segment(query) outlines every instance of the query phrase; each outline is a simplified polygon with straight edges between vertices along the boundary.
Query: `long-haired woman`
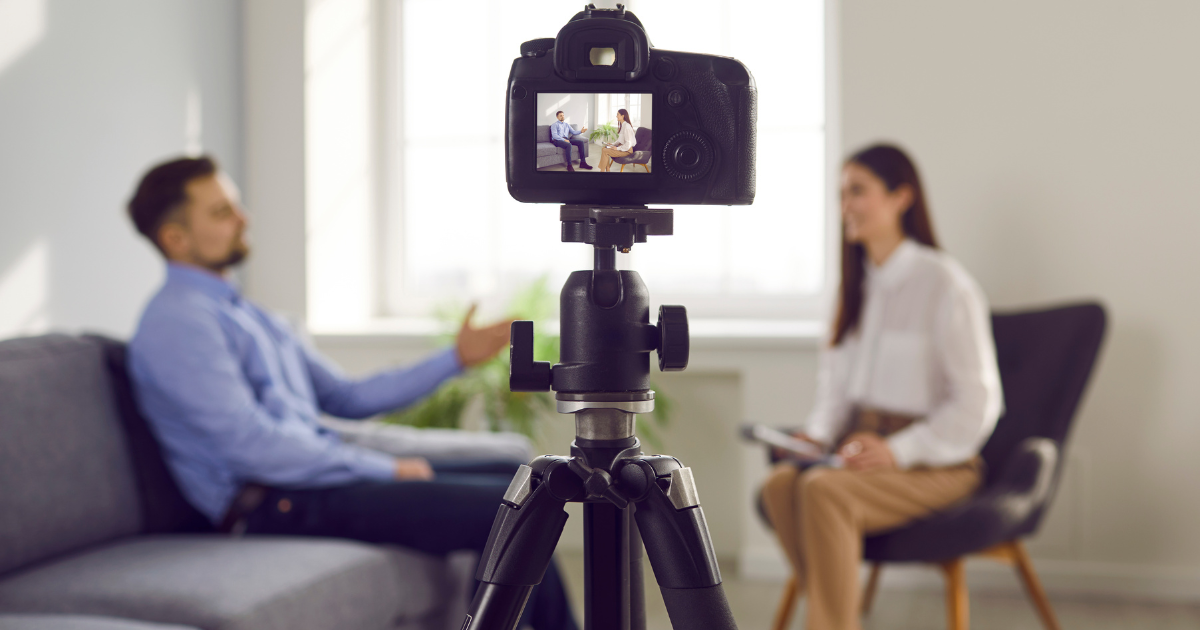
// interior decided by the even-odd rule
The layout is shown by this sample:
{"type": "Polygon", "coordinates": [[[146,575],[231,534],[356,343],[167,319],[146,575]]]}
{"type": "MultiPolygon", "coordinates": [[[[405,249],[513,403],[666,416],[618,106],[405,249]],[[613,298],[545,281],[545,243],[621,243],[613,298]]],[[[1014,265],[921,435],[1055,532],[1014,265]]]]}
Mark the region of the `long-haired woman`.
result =
{"type": "Polygon", "coordinates": [[[616,143],[606,144],[602,150],[600,169],[604,172],[609,172],[613,161],[612,157],[622,157],[631,154],[635,141],[635,129],[630,120],[628,111],[622,108],[617,111],[618,129],[618,137],[616,143]]]}
{"type": "Polygon", "coordinates": [[[876,144],[847,158],[841,176],[842,243],[840,295],[828,345],[821,352],[816,402],[799,437],[837,451],[844,461],[844,468],[807,468],[784,462],[773,469],[762,490],[763,506],[795,573],[798,590],[808,595],[807,630],[859,628],[860,600],[858,578],[863,536],[895,529],[968,497],[980,484],[982,472],[978,452],[991,433],[1003,405],[987,303],[978,285],[958,263],[938,248],[920,179],[912,161],[897,147],[876,144]]]}

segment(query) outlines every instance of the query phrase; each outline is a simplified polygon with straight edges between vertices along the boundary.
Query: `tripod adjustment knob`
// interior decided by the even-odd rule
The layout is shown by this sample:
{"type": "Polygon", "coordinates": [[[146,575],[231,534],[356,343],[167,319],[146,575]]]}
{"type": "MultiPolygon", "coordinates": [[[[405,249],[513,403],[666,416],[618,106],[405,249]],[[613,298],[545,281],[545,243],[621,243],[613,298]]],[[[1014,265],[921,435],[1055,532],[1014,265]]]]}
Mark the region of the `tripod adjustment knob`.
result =
{"type": "Polygon", "coordinates": [[[690,344],[686,307],[679,305],[661,305],[659,311],[657,326],[659,334],[659,344],[658,349],[659,365],[660,371],[683,371],[689,362],[690,344]]]}
{"type": "Polygon", "coordinates": [[[513,321],[510,331],[510,391],[549,391],[552,383],[551,363],[547,362],[537,362],[533,361],[534,351],[534,326],[532,321],[513,321]]]}

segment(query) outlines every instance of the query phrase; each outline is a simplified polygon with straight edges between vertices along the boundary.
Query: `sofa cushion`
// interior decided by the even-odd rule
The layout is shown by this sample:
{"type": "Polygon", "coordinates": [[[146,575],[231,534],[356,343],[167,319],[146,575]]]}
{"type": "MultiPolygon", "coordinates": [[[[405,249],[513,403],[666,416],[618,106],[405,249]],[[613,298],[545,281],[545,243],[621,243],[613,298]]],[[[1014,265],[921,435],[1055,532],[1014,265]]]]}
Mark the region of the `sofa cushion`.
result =
{"type": "Polygon", "coordinates": [[[196,630],[185,626],[156,624],[123,619],[73,615],[0,615],[0,630],[196,630]]]}
{"type": "Polygon", "coordinates": [[[447,564],[440,559],[410,551],[396,550],[336,539],[251,536],[240,538],[201,534],[136,536],[20,572],[0,581],[0,612],[20,613],[37,612],[109,616],[190,625],[207,630],[338,629],[383,629],[437,615],[452,579],[447,573],[447,564]]]}
{"type": "Polygon", "coordinates": [[[113,401],[113,394],[101,348],[93,342],[62,334],[0,341],[0,475],[0,574],[36,561],[137,532],[141,523],[139,502],[122,425],[113,401]]]}

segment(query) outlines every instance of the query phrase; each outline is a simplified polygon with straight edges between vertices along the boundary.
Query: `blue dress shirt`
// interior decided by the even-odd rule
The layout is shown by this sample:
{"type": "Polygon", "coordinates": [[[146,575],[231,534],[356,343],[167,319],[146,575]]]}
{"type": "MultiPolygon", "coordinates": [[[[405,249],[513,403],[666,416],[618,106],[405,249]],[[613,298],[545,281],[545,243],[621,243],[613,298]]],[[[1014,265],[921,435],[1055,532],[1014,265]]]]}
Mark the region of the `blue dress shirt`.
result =
{"type": "Polygon", "coordinates": [[[581,132],[575,131],[570,124],[564,121],[555,121],[550,127],[551,136],[552,140],[568,140],[574,136],[580,134],[581,132]]]}
{"type": "Polygon", "coordinates": [[[348,379],[298,337],[285,322],[240,297],[237,290],[223,278],[198,268],[170,263],[165,284],[150,301],[129,344],[129,368],[137,402],[162,445],[166,460],[187,499],[215,523],[220,521],[240,486],[250,481],[285,488],[319,488],[361,481],[393,479],[395,462],[389,455],[344,443],[317,423],[321,412],[345,418],[365,418],[412,403],[463,370],[452,347],[412,367],[386,371],[364,379],[348,379]]]}

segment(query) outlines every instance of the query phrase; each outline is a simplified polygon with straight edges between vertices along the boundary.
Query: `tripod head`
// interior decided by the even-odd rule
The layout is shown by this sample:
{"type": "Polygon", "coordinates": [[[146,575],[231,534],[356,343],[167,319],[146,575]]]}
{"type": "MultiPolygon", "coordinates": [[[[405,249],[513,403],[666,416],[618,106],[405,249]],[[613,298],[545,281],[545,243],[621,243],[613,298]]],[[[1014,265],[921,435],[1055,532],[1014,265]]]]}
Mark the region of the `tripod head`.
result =
{"type": "MultiPolygon", "coordinates": [[[[561,341],[560,364],[533,361],[533,322],[520,320],[512,324],[510,348],[510,390],[515,391],[556,391],[559,413],[577,413],[586,409],[609,409],[629,415],[627,437],[632,437],[632,414],[653,411],[653,395],[649,380],[649,352],[657,352],[661,371],[685,370],[690,353],[686,309],[682,306],[661,306],[656,324],[649,323],[649,293],[636,271],[615,269],[616,250],[627,254],[635,243],[645,242],[648,235],[670,235],[673,230],[673,210],[638,207],[609,207],[564,205],[561,209],[562,241],[591,244],[594,248],[594,269],[571,273],[560,294],[561,341]]],[[[592,439],[582,434],[592,431],[580,431],[579,438],[592,439]]]]}

